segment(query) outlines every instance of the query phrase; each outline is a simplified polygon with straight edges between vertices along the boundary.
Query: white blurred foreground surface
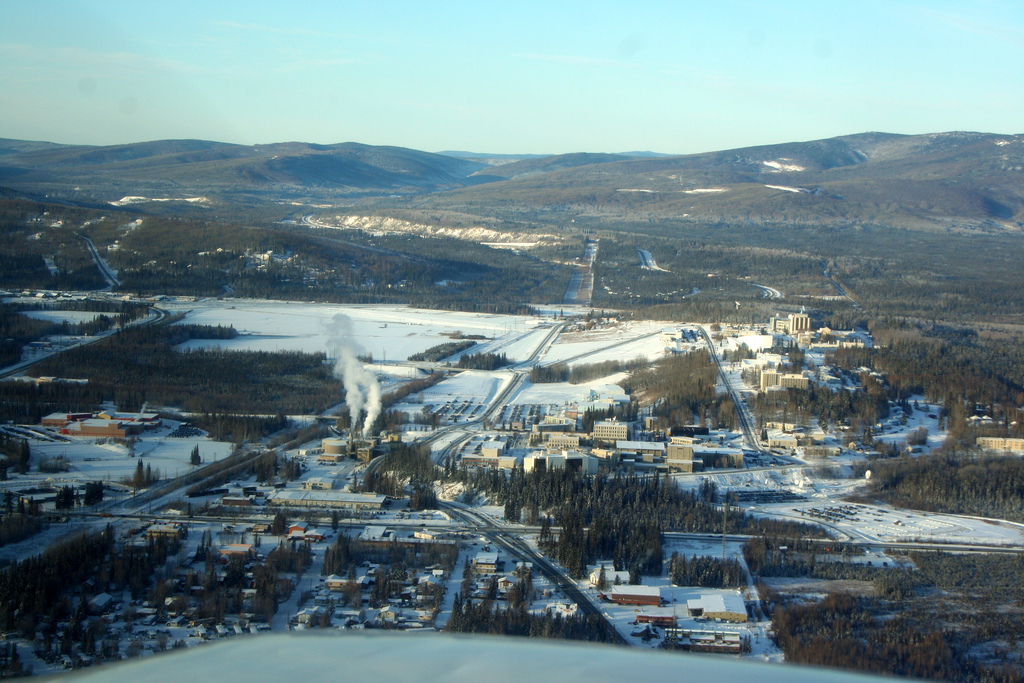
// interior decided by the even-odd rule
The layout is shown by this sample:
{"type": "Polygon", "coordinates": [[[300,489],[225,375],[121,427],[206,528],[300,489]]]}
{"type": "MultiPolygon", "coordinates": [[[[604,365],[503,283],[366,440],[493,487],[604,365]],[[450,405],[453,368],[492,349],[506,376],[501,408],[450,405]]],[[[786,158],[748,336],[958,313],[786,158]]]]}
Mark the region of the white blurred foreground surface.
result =
{"type": "Polygon", "coordinates": [[[77,672],[60,678],[78,681],[113,681],[185,683],[246,680],[291,682],[334,681],[493,683],[517,682],[528,683],[558,682],[697,681],[704,683],[820,683],[824,681],[876,681],[881,679],[837,671],[742,661],[726,656],[682,653],[640,652],[626,648],[507,637],[464,637],[439,634],[409,634],[382,632],[373,634],[287,634],[244,637],[77,672]]]}

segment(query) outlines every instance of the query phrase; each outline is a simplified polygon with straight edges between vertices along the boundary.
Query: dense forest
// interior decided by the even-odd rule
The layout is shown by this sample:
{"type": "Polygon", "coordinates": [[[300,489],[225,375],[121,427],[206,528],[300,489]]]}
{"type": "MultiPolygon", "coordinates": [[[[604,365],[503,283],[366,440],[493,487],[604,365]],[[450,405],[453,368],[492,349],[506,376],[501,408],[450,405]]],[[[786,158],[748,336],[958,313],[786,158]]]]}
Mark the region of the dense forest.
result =
{"type": "MultiPolygon", "coordinates": [[[[128,329],[111,338],[95,344],[69,350],[56,359],[45,361],[32,369],[34,374],[89,379],[88,393],[112,401],[124,410],[138,410],[143,403],[174,407],[193,413],[265,415],[318,413],[328,406],[339,402],[342,395],[341,383],[334,378],[323,354],[305,354],[297,352],[275,352],[196,350],[182,353],[173,346],[189,338],[231,334],[230,328],[195,326],[154,326],[128,329]]],[[[61,409],[76,410],[83,406],[69,406],[65,408],[46,407],[37,412],[61,409]]]]}
{"type": "Polygon", "coordinates": [[[976,515],[1024,522],[1024,461],[1016,457],[952,452],[948,453],[876,461],[858,466],[858,473],[870,468],[872,474],[864,498],[868,500],[882,500],[895,506],[929,511],[976,515]]]}
{"type": "Polygon", "coordinates": [[[581,384],[612,375],[619,372],[633,372],[647,367],[651,364],[647,359],[642,357],[627,361],[606,361],[595,363],[584,363],[571,366],[565,363],[556,363],[546,366],[536,365],[532,368],[530,376],[531,382],[538,383],[546,383],[567,382],[571,384],[581,384]]]}
{"type": "Polygon", "coordinates": [[[408,357],[408,361],[427,362],[438,362],[455,354],[466,350],[476,345],[478,341],[472,340],[461,340],[457,341],[446,342],[429,348],[422,352],[414,353],[408,357]]]}
{"type": "Polygon", "coordinates": [[[874,581],[879,597],[859,597],[843,593],[831,593],[818,603],[801,598],[788,598],[762,586],[762,593],[771,613],[776,643],[784,650],[786,661],[893,675],[957,681],[1020,681],[1021,673],[1014,663],[1020,656],[1018,636],[1024,626],[1024,614],[1018,605],[1024,594],[1020,557],[1005,555],[912,553],[910,559],[916,570],[889,570],[874,581]]]}
{"type": "Polygon", "coordinates": [[[631,375],[625,383],[625,387],[639,400],[652,406],[652,414],[660,420],[663,426],[692,424],[696,423],[714,428],[723,427],[734,430],[739,426],[735,407],[728,394],[721,394],[716,391],[718,372],[708,352],[704,349],[695,352],[669,356],[631,375]]]}
{"type": "MultiPolygon", "coordinates": [[[[517,469],[509,476],[497,470],[457,471],[447,473],[488,496],[495,503],[504,505],[506,520],[531,524],[541,523],[542,529],[539,540],[542,550],[556,558],[573,577],[582,577],[589,565],[601,560],[611,560],[615,570],[627,570],[637,575],[661,575],[663,571],[662,531],[722,532],[723,516],[719,507],[706,498],[707,492],[684,492],[668,477],[641,477],[617,475],[610,478],[584,476],[567,470],[523,472],[517,469]],[[561,531],[554,535],[548,513],[561,531]]],[[[817,526],[754,517],[735,511],[724,520],[728,533],[757,534],[764,533],[821,536],[825,533],[817,526]]]]}
{"type": "Polygon", "coordinates": [[[771,421],[783,423],[816,424],[824,430],[841,425],[848,425],[853,433],[858,435],[889,415],[889,399],[887,393],[881,384],[866,377],[862,387],[852,391],[835,391],[827,387],[820,387],[812,383],[807,389],[787,389],[783,391],[759,392],[749,403],[757,416],[759,426],[771,421]]]}
{"type": "MultiPolygon", "coordinates": [[[[617,639],[610,625],[599,615],[576,614],[564,616],[549,612],[539,614],[531,613],[526,602],[522,600],[510,600],[506,608],[498,607],[493,600],[464,600],[457,594],[450,619],[445,627],[445,632],[491,634],[573,640],[606,643],[615,643],[617,639]]],[[[525,589],[518,583],[509,593],[522,593],[525,589]]]]}

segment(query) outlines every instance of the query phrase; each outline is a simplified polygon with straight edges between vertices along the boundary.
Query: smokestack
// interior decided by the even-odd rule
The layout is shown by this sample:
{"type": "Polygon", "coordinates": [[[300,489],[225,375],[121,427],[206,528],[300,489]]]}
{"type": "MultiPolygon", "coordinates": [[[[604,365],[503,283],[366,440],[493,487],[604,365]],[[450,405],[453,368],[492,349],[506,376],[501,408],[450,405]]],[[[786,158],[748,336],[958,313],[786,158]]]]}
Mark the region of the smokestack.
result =
{"type": "Polygon", "coordinates": [[[381,412],[381,388],[375,375],[367,370],[361,361],[357,357],[361,349],[352,336],[352,327],[350,319],[342,314],[336,314],[333,318],[331,344],[336,350],[336,363],[334,369],[334,375],[342,379],[345,390],[345,399],[350,415],[350,444],[358,429],[363,436],[367,433],[381,412]],[[360,415],[365,409],[365,418],[360,429],[358,428],[360,415]]]}

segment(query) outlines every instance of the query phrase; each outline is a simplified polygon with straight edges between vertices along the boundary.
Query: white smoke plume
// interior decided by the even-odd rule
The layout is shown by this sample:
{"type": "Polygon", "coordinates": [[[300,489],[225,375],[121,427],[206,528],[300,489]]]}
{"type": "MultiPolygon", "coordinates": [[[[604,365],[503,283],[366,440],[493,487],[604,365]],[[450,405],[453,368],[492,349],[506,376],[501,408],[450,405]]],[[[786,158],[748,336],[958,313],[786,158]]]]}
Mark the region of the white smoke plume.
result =
{"type": "Polygon", "coordinates": [[[341,313],[332,317],[330,346],[335,350],[336,361],[333,373],[342,380],[345,390],[345,400],[348,407],[353,434],[359,422],[360,413],[365,410],[365,416],[360,433],[365,436],[381,411],[381,388],[375,375],[367,370],[358,356],[362,350],[353,337],[351,320],[341,313]]]}

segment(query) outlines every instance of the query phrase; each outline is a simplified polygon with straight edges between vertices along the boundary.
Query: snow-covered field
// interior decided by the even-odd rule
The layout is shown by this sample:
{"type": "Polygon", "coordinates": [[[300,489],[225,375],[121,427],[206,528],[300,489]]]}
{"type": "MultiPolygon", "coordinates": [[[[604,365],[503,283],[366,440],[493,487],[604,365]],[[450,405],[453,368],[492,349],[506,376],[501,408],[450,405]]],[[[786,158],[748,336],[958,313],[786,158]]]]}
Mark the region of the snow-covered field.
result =
{"type": "Polygon", "coordinates": [[[454,375],[448,379],[422,392],[421,399],[424,404],[433,404],[463,401],[486,403],[490,401],[505,381],[510,381],[511,375],[507,373],[491,373],[479,371],[466,371],[454,375]]]}
{"type": "Polygon", "coordinates": [[[177,425],[174,421],[154,431],[143,433],[135,445],[136,458],[129,456],[127,446],[110,442],[104,443],[105,439],[69,437],[70,443],[30,440],[33,463],[38,464],[43,458],[52,459],[64,457],[69,461],[69,471],[54,473],[37,473],[34,466],[31,473],[17,476],[19,485],[36,480],[41,482],[50,479],[59,482],[79,482],[99,480],[117,482],[134,474],[140,458],[144,464],[160,471],[165,478],[185,474],[191,467],[189,463],[192,450],[197,445],[204,463],[220,460],[230,454],[233,444],[214,441],[204,437],[177,438],[168,436],[177,425]]]}
{"type": "Polygon", "coordinates": [[[628,373],[618,373],[587,383],[580,384],[558,383],[550,383],[534,384],[527,381],[510,399],[509,403],[515,405],[558,405],[588,400],[592,392],[599,394],[622,394],[622,388],[615,383],[625,379],[628,373]]]}
{"type": "Polygon", "coordinates": [[[660,333],[664,327],[678,324],[662,322],[643,321],[625,323],[606,328],[563,334],[544,355],[540,362],[545,365],[573,360],[571,364],[580,363],[595,363],[610,360],[632,360],[640,355],[654,361],[665,354],[665,346],[661,339],[660,333]]]}
{"type": "Polygon", "coordinates": [[[66,322],[70,324],[74,324],[93,321],[101,314],[96,312],[84,311],[41,310],[32,310],[21,313],[30,318],[51,322],[59,323],[66,322]]]}
{"type": "MultiPolygon", "coordinates": [[[[372,354],[376,363],[365,367],[393,381],[416,376],[411,370],[384,365],[379,361],[401,361],[418,352],[450,340],[453,333],[487,336],[469,352],[505,354],[513,362],[526,360],[539,351],[562,310],[552,311],[551,317],[510,316],[416,309],[404,306],[353,306],[244,300],[169,303],[170,310],[189,312],[183,323],[233,326],[241,334],[233,340],[191,340],[178,349],[213,348],[248,350],[290,350],[327,353],[332,358],[338,345],[344,343],[360,352],[372,354]]],[[[629,360],[641,356],[654,360],[667,353],[660,334],[663,328],[679,323],[641,321],[614,324],[560,335],[539,359],[544,365],[557,362],[590,363],[612,360],[629,360]]],[[[410,414],[419,413],[423,405],[468,403],[487,405],[513,377],[507,370],[493,373],[471,371],[455,374],[397,407],[410,414]]],[[[589,399],[592,390],[602,393],[622,393],[615,383],[625,376],[620,374],[583,385],[555,384],[534,385],[528,382],[512,397],[510,403],[559,405],[589,399]]],[[[470,409],[463,414],[468,417],[477,411],[470,409]]]]}
{"type": "Polygon", "coordinates": [[[803,496],[805,500],[782,503],[745,505],[747,512],[796,521],[822,523],[840,536],[851,540],[884,543],[915,541],[942,543],[992,545],[1020,545],[1024,540],[1024,525],[1008,522],[964,516],[903,510],[884,505],[855,504],[842,502],[844,497],[863,487],[863,480],[831,477],[831,469],[843,470],[826,465],[768,470],[676,476],[679,486],[696,489],[704,481],[712,481],[720,491],[726,488],[736,491],[754,490],[787,491],[803,496]]]}
{"type": "Polygon", "coordinates": [[[482,335],[490,339],[509,336],[509,349],[500,349],[515,358],[514,342],[537,325],[541,319],[529,316],[510,316],[416,309],[405,306],[359,306],[247,300],[172,303],[166,307],[173,311],[189,311],[183,323],[232,326],[241,334],[232,340],[193,340],[180,346],[181,350],[197,348],[217,348],[241,350],[324,352],[333,358],[339,343],[353,343],[359,347],[359,352],[372,354],[375,359],[404,360],[413,354],[452,340],[450,334],[482,335]]]}

